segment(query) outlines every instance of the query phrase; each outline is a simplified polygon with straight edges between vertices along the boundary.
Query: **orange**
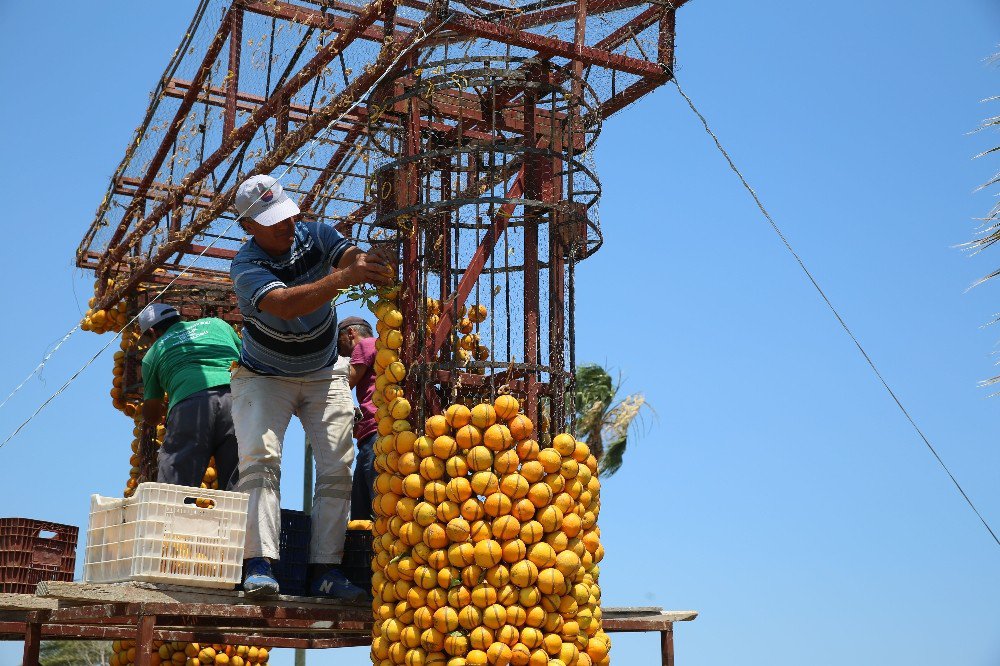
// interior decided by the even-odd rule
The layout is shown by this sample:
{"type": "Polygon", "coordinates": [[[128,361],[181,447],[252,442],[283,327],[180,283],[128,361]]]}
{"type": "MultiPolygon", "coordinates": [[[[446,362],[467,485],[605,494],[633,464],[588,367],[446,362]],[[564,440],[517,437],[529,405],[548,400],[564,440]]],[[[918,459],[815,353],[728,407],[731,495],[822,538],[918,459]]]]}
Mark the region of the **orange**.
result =
{"type": "Polygon", "coordinates": [[[508,425],[511,433],[514,438],[519,441],[530,438],[534,429],[534,425],[526,415],[518,414],[508,421],[508,425]]]}
{"type": "Polygon", "coordinates": [[[519,588],[524,588],[534,584],[538,577],[538,569],[536,565],[530,561],[526,560],[522,560],[513,564],[510,569],[511,582],[519,588]]]}
{"type": "Polygon", "coordinates": [[[486,583],[481,583],[474,586],[471,592],[472,605],[480,609],[484,609],[497,602],[497,592],[496,588],[486,583]]]}
{"type": "Polygon", "coordinates": [[[486,447],[493,451],[502,451],[511,448],[514,444],[514,440],[508,427],[500,424],[495,424],[488,427],[483,434],[483,442],[486,447]]]}
{"type": "Polygon", "coordinates": [[[529,662],[529,666],[549,666],[550,661],[548,653],[540,647],[531,653],[531,656],[529,662]]]}
{"type": "Polygon", "coordinates": [[[519,642],[511,647],[512,654],[511,652],[510,666],[528,666],[529,664],[531,652],[529,648],[524,644],[519,642]]]}
{"type": "Polygon", "coordinates": [[[495,424],[497,419],[496,413],[492,405],[482,403],[475,406],[471,411],[471,415],[470,422],[479,429],[484,430],[495,424]]]}
{"type": "Polygon", "coordinates": [[[464,456],[459,455],[455,455],[447,459],[445,469],[449,476],[453,478],[466,476],[469,470],[467,462],[464,456]]]}
{"type": "Polygon", "coordinates": [[[499,451],[494,455],[493,466],[493,470],[498,474],[507,474],[517,471],[520,461],[516,451],[512,450],[499,451]]]}
{"type": "Polygon", "coordinates": [[[470,307],[468,311],[468,318],[474,323],[481,323],[488,317],[488,311],[485,305],[477,304],[470,307]]]}
{"type": "MultiPolygon", "coordinates": [[[[446,526],[445,531],[448,540],[457,543],[461,543],[467,541],[470,535],[470,526],[467,520],[460,517],[456,517],[449,521],[446,526]]],[[[424,541],[427,542],[426,533],[424,541]]],[[[442,546],[432,546],[433,547],[444,547],[442,546]]]]}
{"type": "Polygon", "coordinates": [[[510,621],[510,609],[506,609],[507,615],[507,623],[498,630],[495,636],[496,642],[494,645],[504,645],[510,648],[518,642],[519,636],[519,631],[514,627],[510,621]]]}
{"type": "Polygon", "coordinates": [[[574,458],[564,458],[561,464],[560,474],[566,478],[571,479],[577,476],[579,469],[579,464],[574,458]]]}
{"type": "Polygon", "coordinates": [[[535,483],[529,487],[527,495],[528,501],[535,507],[540,509],[547,506],[551,503],[553,496],[553,492],[551,487],[544,483],[535,483]]]}
{"type": "MultiPolygon", "coordinates": [[[[553,548],[549,544],[542,542],[531,544],[527,552],[528,559],[538,567],[540,571],[551,567],[555,564],[557,555],[553,548]]],[[[551,592],[542,591],[543,593],[548,594],[551,592]]]]}
{"type": "Polygon", "coordinates": [[[469,424],[458,429],[455,436],[456,441],[459,447],[463,450],[467,450],[482,443],[482,434],[480,430],[473,425],[469,424]]]}
{"type": "Polygon", "coordinates": [[[531,460],[521,463],[520,474],[526,478],[532,484],[540,481],[545,477],[545,472],[541,463],[536,460],[531,460]]]}
{"type": "Polygon", "coordinates": [[[422,436],[414,440],[413,450],[417,457],[422,458],[432,457],[433,453],[433,438],[425,436],[422,436]]]}
{"type": "Polygon", "coordinates": [[[555,435],[552,441],[552,446],[561,456],[572,456],[576,449],[576,441],[572,435],[565,433],[555,435]]]}
{"type": "Polygon", "coordinates": [[[404,476],[418,471],[420,462],[420,460],[416,454],[412,452],[406,452],[408,453],[399,454],[396,464],[398,472],[404,476]]]}
{"type": "Polygon", "coordinates": [[[428,436],[435,438],[449,433],[449,429],[447,421],[443,415],[437,414],[428,418],[425,423],[425,431],[428,436]]]}
{"type": "Polygon", "coordinates": [[[469,649],[469,644],[468,639],[465,635],[455,632],[445,637],[444,644],[444,650],[450,655],[460,657],[466,654],[469,649]]]}
{"type": "Polygon", "coordinates": [[[461,577],[463,585],[474,590],[480,583],[484,574],[484,569],[474,564],[472,564],[463,568],[461,577]]]}
{"type": "Polygon", "coordinates": [[[476,520],[470,524],[470,538],[473,543],[476,544],[489,539],[491,535],[489,524],[482,520],[476,520]]]}
{"type": "Polygon", "coordinates": [[[562,594],[566,588],[566,583],[564,575],[557,568],[551,567],[540,569],[537,584],[540,591],[544,594],[562,594]]]}
{"type": "Polygon", "coordinates": [[[507,607],[508,619],[508,624],[518,628],[523,627],[526,619],[526,611],[518,602],[507,607]]]}
{"type": "Polygon", "coordinates": [[[520,631],[520,642],[529,648],[533,649],[541,646],[544,636],[542,631],[535,627],[527,626],[520,631]]]}
{"type": "Polygon", "coordinates": [[[494,537],[501,542],[510,540],[516,538],[520,532],[521,525],[517,519],[509,515],[504,515],[495,519],[492,524],[491,530],[494,537]]]}
{"type": "Polygon", "coordinates": [[[500,482],[500,491],[509,497],[513,500],[520,499],[528,495],[529,489],[529,485],[526,479],[522,475],[515,473],[504,475],[500,482]]]}
{"type": "Polygon", "coordinates": [[[477,649],[473,649],[466,654],[464,664],[467,666],[485,666],[489,663],[488,660],[487,653],[483,650],[477,649]]]}
{"type": "Polygon", "coordinates": [[[535,507],[529,499],[525,498],[519,500],[513,504],[510,514],[519,521],[524,522],[532,519],[535,512],[535,507]]]}
{"type": "Polygon", "coordinates": [[[424,492],[424,481],[420,474],[413,473],[406,476],[403,480],[403,493],[409,498],[420,498],[424,492]]]}
{"type": "Polygon", "coordinates": [[[560,529],[563,518],[563,512],[557,506],[549,505],[540,509],[536,517],[541,524],[546,533],[560,529]]]}
{"type": "Polygon", "coordinates": [[[539,451],[537,459],[542,465],[546,473],[551,474],[559,471],[562,464],[562,456],[554,449],[548,448],[539,451]]]}
{"type": "Polygon", "coordinates": [[[442,435],[435,438],[433,443],[432,450],[435,456],[443,460],[446,460],[455,454],[458,448],[455,439],[446,435],[442,435]]]}
{"type": "Polygon", "coordinates": [[[562,573],[566,579],[572,579],[576,574],[581,565],[581,560],[577,554],[570,550],[564,550],[558,553],[555,568],[562,573]]]}
{"type": "Polygon", "coordinates": [[[492,467],[494,457],[492,452],[486,446],[474,446],[467,455],[466,459],[469,469],[478,472],[488,470],[492,467]]]}
{"type": "Polygon", "coordinates": [[[483,610],[483,624],[487,627],[491,629],[497,630],[506,624],[507,613],[505,608],[498,604],[492,604],[483,610]]]}
{"type": "Polygon", "coordinates": [[[560,474],[555,473],[549,474],[544,478],[544,483],[550,487],[554,494],[562,492],[565,487],[566,479],[560,474]]]}
{"type": "Polygon", "coordinates": [[[478,520],[484,517],[485,514],[482,503],[477,498],[473,497],[463,502],[460,509],[462,517],[470,521],[478,520]]]}
{"type": "Polygon", "coordinates": [[[435,611],[433,615],[433,626],[439,633],[446,634],[458,629],[458,614],[455,609],[448,607],[443,607],[435,611]]]}
{"type": "Polygon", "coordinates": [[[425,528],[422,538],[425,544],[432,548],[443,548],[447,546],[449,542],[449,538],[444,527],[439,523],[435,522],[425,528]]]}
{"type": "Polygon", "coordinates": [[[526,555],[526,545],[521,539],[513,539],[502,543],[502,555],[503,561],[512,564],[520,561],[524,559],[526,555]]]}
{"type": "Polygon", "coordinates": [[[411,411],[411,405],[407,399],[399,397],[390,402],[387,408],[390,414],[394,419],[399,420],[406,419],[409,415],[411,411]]]}
{"type": "Polygon", "coordinates": [[[581,529],[582,519],[574,513],[565,514],[561,528],[566,535],[570,537],[574,537],[578,535],[581,529]]]}
{"type": "Polygon", "coordinates": [[[497,639],[494,643],[490,645],[487,651],[487,656],[489,663],[498,666],[505,666],[509,664],[512,656],[511,648],[506,644],[497,639]]]}
{"type": "Polygon", "coordinates": [[[443,460],[437,457],[430,457],[422,460],[420,464],[420,473],[423,478],[429,480],[437,480],[443,478],[445,474],[445,468],[443,460]]]}
{"type": "Polygon", "coordinates": [[[494,410],[498,419],[505,422],[508,421],[518,414],[520,406],[516,398],[510,395],[499,395],[494,402],[494,410]]]}
{"type": "Polygon", "coordinates": [[[474,562],[474,545],[467,541],[455,543],[448,547],[447,554],[449,564],[456,567],[464,568],[474,562]]]}
{"type": "Polygon", "coordinates": [[[574,459],[583,464],[585,464],[590,454],[589,446],[585,443],[577,440],[573,454],[574,459]]]}
{"type": "Polygon", "coordinates": [[[401,454],[410,451],[414,451],[415,442],[418,437],[413,431],[404,431],[395,434],[395,443],[396,451],[401,454]]]}
{"type": "Polygon", "coordinates": [[[469,480],[464,477],[453,478],[447,482],[446,489],[446,495],[449,500],[458,503],[464,502],[472,496],[473,490],[469,480]]]}
{"type": "Polygon", "coordinates": [[[544,531],[541,524],[534,519],[523,524],[519,536],[521,540],[528,544],[539,542],[543,539],[544,531]]]}
{"type": "Polygon", "coordinates": [[[395,361],[387,366],[384,373],[387,378],[394,383],[400,383],[406,376],[406,367],[400,361],[395,361]]]}
{"type": "Polygon", "coordinates": [[[458,611],[458,626],[470,631],[483,623],[483,612],[475,606],[469,605],[458,611]]]}
{"type": "MultiPolygon", "coordinates": [[[[432,627],[422,632],[421,637],[421,647],[428,652],[438,652],[443,650],[444,634],[436,629],[432,627]]],[[[429,665],[426,659],[424,663],[429,665]]]]}
{"type": "Polygon", "coordinates": [[[481,471],[473,474],[470,481],[472,488],[477,495],[486,496],[499,491],[499,480],[496,475],[488,471],[481,471]]]}
{"type": "MultiPolygon", "coordinates": [[[[442,522],[447,523],[460,516],[460,504],[453,501],[447,500],[438,504],[436,511],[438,519],[442,522]]],[[[446,494],[447,492],[447,485],[446,487],[446,494]]]]}
{"type": "Polygon", "coordinates": [[[447,423],[452,429],[457,430],[470,423],[471,417],[471,412],[466,406],[459,404],[453,404],[448,407],[445,412],[445,416],[447,423]]]}
{"type": "Polygon", "coordinates": [[[512,500],[501,492],[495,492],[487,496],[483,504],[483,509],[485,514],[495,518],[499,516],[503,516],[509,514],[512,509],[512,500]]]}
{"type": "Polygon", "coordinates": [[[502,560],[502,549],[499,543],[491,539],[486,539],[476,544],[474,554],[476,564],[481,567],[488,568],[495,566],[502,560]]]}
{"type": "Polygon", "coordinates": [[[562,645],[562,640],[558,635],[550,633],[546,635],[543,641],[543,646],[546,652],[550,655],[559,655],[562,645]]]}
{"type": "Polygon", "coordinates": [[[424,499],[436,505],[447,499],[446,492],[446,484],[438,480],[426,482],[424,490],[424,499]]]}

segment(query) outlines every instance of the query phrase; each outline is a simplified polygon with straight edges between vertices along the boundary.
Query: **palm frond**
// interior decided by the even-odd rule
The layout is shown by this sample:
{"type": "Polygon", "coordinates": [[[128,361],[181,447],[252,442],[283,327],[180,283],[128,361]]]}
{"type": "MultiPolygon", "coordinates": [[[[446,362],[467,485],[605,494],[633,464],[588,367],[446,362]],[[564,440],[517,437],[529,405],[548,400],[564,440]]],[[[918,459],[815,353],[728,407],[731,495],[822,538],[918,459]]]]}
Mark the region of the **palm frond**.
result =
{"type": "Polygon", "coordinates": [[[600,477],[605,478],[612,476],[622,467],[624,461],[623,459],[627,444],[627,437],[622,437],[614,441],[606,448],[604,454],[599,463],[598,473],[600,477]]]}

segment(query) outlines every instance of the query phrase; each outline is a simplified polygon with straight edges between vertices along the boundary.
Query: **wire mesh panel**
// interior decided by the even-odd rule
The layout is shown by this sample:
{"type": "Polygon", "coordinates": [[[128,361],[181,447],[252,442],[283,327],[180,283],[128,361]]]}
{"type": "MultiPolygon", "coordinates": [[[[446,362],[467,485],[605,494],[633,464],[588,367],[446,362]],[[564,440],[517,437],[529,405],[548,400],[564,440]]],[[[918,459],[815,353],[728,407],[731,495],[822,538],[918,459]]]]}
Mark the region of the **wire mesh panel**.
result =
{"type": "Polygon", "coordinates": [[[571,349],[573,305],[570,296],[574,263],[596,250],[602,241],[595,208],[601,190],[589,154],[599,132],[598,98],[585,81],[540,60],[486,54],[415,63],[372,95],[369,137],[378,159],[371,181],[371,195],[378,202],[374,215],[360,227],[369,244],[392,243],[402,260],[402,313],[423,324],[408,328],[402,356],[410,370],[418,420],[457,400],[491,401],[501,389],[519,396],[544,438],[553,424],[561,432],[567,419],[566,401],[573,374],[571,349]]]}

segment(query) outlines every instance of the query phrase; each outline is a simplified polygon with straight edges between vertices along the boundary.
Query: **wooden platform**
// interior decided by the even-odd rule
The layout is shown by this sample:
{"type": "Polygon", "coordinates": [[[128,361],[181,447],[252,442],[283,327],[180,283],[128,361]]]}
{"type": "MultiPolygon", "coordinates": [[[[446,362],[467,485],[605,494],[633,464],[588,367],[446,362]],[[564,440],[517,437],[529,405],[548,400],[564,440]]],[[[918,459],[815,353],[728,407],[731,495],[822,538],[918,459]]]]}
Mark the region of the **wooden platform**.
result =
{"type": "MultiPolygon", "coordinates": [[[[25,640],[24,666],[37,665],[39,644],[43,638],[80,639],[137,640],[137,666],[149,666],[152,641],[190,641],[295,648],[326,648],[369,645],[373,621],[370,603],[354,604],[311,597],[283,596],[264,601],[246,599],[241,592],[142,583],[94,584],[59,582],[40,583],[36,595],[0,595],[0,640],[25,640]]],[[[696,619],[696,611],[665,611],[657,607],[603,608],[603,627],[606,632],[660,632],[662,665],[673,666],[673,623],[696,619]]]]}

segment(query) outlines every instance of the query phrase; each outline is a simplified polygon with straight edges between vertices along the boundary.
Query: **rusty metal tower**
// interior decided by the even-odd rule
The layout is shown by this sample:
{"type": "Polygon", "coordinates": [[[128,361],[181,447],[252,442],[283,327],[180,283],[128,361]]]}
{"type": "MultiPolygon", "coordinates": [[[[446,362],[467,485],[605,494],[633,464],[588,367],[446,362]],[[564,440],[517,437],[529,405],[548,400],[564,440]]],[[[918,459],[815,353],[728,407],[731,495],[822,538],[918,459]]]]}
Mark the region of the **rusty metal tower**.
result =
{"type": "Polygon", "coordinates": [[[675,12],[686,0],[395,0],[296,0],[204,0],[154,92],[150,106],[78,250],[76,263],[98,277],[95,310],[126,302],[134,313],[157,287],[175,281],[163,298],[198,316],[208,305],[212,313],[238,323],[239,316],[229,292],[228,264],[243,239],[231,208],[236,185],[249,174],[288,172],[282,183],[309,216],[332,225],[361,244],[394,243],[401,259],[402,305],[407,322],[427,322],[408,331],[401,356],[418,380],[407,385],[418,409],[431,411],[460,394],[494,392],[502,385],[520,397],[534,423],[565,422],[574,366],[573,315],[575,265],[602,244],[596,205],[601,191],[591,153],[603,121],[670,79],[674,61],[675,12]],[[481,304],[489,318],[473,324],[462,313],[481,304]]]}

